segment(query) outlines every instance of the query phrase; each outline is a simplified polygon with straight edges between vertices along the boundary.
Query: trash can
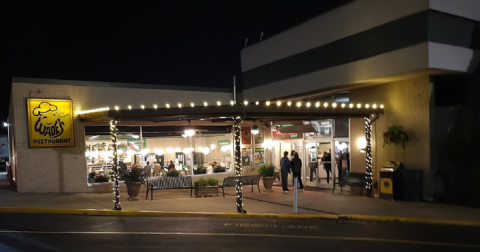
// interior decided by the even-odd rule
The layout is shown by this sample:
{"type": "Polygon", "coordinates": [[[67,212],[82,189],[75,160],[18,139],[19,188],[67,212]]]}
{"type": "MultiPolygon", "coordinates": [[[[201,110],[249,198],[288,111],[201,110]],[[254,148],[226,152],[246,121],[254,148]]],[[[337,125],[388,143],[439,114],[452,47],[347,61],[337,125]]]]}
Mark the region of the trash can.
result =
{"type": "Polygon", "coordinates": [[[399,162],[389,161],[391,162],[386,162],[380,170],[380,189],[379,187],[380,191],[379,197],[383,199],[394,200],[395,198],[395,189],[396,183],[395,179],[399,169],[403,169],[403,164],[399,162]]]}
{"type": "Polygon", "coordinates": [[[423,201],[423,170],[410,170],[406,169],[404,170],[403,171],[403,200],[408,201],[414,201],[416,202],[423,201]]]}

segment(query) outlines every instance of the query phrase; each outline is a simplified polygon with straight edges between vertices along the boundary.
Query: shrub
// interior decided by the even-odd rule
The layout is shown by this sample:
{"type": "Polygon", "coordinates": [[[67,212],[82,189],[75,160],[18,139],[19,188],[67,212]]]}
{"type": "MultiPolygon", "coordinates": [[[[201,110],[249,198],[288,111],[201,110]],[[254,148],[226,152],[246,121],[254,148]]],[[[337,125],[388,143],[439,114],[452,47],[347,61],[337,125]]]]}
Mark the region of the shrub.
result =
{"type": "Polygon", "coordinates": [[[125,184],[128,184],[138,182],[144,183],[145,178],[144,173],[144,169],[141,168],[135,165],[130,169],[129,169],[125,166],[121,165],[123,166],[120,166],[120,180],[123,180],[125,184]]]}
{"type": "Polygon", "coordinates": [[[166,177],[177,177],[181,176],[180,172],[176,170],[171,171],[167,172],[165,174],[166,177]]]}
{"type": "Polygon", "coordinates": [[[271,177],[275,176],[275,166],[272,164],[264,164],[259,167],[258,172],[261,177],[271,177]]]}
{"type": "Polygon", "coordinates": [[[218,186],[219,181],[215,179],[211,178],[205,179],[206,178],[201,178],[203,179],[199,179],[196,183],[195,181],[195,188],[203,187],[208,186],[218,186]]]}
{"type": "Polygon", "coordinates": [[[213,166],[213,172],[216,173],[225,172],[226,170],[226,168],[221,166],[213,166]]]}
{"type": "Polygon", "coordinates": [[[200,166],[198,167],[193,168],[193,173],[196,174],[206,174],[207,172],[207,168],[205,167],[200,166]]]}

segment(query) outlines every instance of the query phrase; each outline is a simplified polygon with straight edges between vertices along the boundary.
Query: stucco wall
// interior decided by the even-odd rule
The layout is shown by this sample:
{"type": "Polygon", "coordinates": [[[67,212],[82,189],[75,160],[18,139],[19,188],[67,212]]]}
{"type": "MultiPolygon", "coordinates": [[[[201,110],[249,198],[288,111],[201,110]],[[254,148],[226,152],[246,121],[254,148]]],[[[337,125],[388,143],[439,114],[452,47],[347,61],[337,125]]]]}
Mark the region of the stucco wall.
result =
{"type": "MultiPolygon", "coordinates": [[[[432,90],[430,81],[428,76],[408,80],[380,85],[362,89],[354,90],[350,93],[350,100],[356,102],[372,102],[385,105],[384,113],[373,124],[373,164],[375,171],[375,178],[378,178],[378,172],[384,162],[391,161],[399,161],[404,163],[407,169],[419,169],[424,171],[424,197],[427,199],[432,198],[433,188],[432,176],[430,170],[430,102],[432,90]],[[383,147],[383,132],[394,123],[402,125],[408,134],[410,139],[406,144],[405,149],[394,145],[390,145],[383,147]]],[[[357,143],[357,139],[364,136],[364,123],[363,119],[351,119],[352,163],[352,171],[361,172],[365,171],[365,155],[360,153],[357,143]]]]}
{"type": "Polygon", "coordinates": [[[19,83],[13,83],[11,97],[13,106],[10,115],[15,120],[9,120],[14,131],[17,172],[17,192],[65,192],[69,193],[80,192],[89,192],[86,179],[87,175],[85,151],[85,123],[80,122],[75,113],[80,110],[89,109],[106,106],[112,107],[116,105],[125,106],[129,104],[137,108],[142,104],[148,105],[158,101],[159,108],[163,98],[168,97],[170,102],[197,102],[222,100],[226,102],[231,95],[227,93],[160,90],[152,90],[125,88],[114,88],[79,86],[19,83]],[[35,98],[49,98],[72,99],[74,115],[75,146],[63,148],[28,148],[28,128],[26,110],[26,98],[30,97],[35,98]]]}

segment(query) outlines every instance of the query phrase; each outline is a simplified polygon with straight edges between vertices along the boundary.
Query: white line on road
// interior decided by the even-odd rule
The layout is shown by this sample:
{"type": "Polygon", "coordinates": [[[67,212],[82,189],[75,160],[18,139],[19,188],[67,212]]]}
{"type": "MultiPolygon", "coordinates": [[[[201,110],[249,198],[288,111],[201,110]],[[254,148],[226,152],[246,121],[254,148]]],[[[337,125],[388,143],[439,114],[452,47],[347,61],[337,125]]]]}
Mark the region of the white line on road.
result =
{"type": "Polygon", "coordinates": [[[0,234],[8,234],[6,233],[15,234],[69,234],[92,235],[104,234],[105,235],[179,235],[186,236],[184,235],[197,236],[217,236],[246,237],[258,237],[281,238],[311,239],[329,240],[352,241],[370,242],[391,243],[412,244],[416,245],[439,246],[470,248],[480,249],[480,245],[472,244],[451,243],[407,240],[391,239],[378,238],[356,237],[325,236],[312,236],[290,235],[264,234],[255,234],[233,233],[199,233],[177,232],[114,232],[116,231],[108,232],[97,232],[89,231],[85,232],[77,231],[26,231],[4,230],[0,230],[0,234]]]}

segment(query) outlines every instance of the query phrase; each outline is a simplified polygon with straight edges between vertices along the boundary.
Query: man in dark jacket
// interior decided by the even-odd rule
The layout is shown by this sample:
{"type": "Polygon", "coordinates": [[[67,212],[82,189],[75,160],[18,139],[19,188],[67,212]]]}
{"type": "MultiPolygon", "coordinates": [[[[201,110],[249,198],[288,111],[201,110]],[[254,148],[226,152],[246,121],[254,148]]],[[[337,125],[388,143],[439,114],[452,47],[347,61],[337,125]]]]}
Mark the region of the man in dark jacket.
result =
{"type": "Polygon", "coordinates": [[[287,180],[288,178],[288,174],[290,174],[290,163],[291,163],[288,157],[288,151],[285,151],[284,153],[284,157],[280,160],[281,174],[282,188],[285,193],[287,193],[289,192],[287,180]]]}
{"type": "Polygon", "coordinates": [[[290,165],[292,170],[294,179],[297,178],[298,178],[298,185],[300,190],[304,191],[304,187],[301,178],[302,162],[297,152],[296,151],[294,155],[295,155],[293,160],[292,160],[290,165]]]}

